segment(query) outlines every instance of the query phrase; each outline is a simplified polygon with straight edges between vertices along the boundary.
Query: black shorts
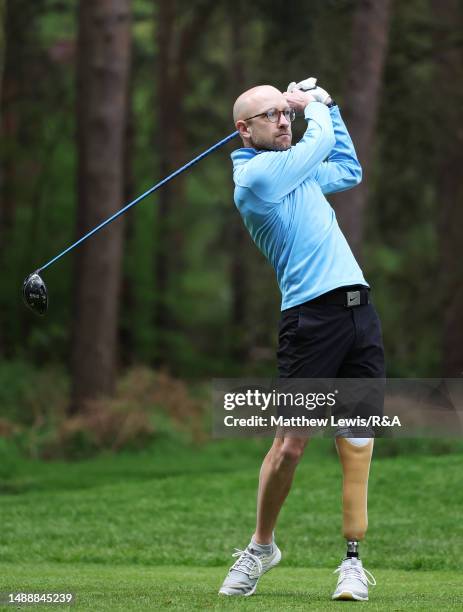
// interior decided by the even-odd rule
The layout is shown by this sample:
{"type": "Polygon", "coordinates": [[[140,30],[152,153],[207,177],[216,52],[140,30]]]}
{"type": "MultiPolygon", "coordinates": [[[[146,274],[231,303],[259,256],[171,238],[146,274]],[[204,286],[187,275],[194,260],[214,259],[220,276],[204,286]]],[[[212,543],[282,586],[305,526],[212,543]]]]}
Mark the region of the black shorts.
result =
{"type": "Polygon", "coordinates": [[[369,303],[351,307],[329,303],[321,303],[319,298],[282,311],[279,329],[279,345],[277,354],[279,378],[385,378],[384,349],[380,321],[373,304],[369,303]]]}

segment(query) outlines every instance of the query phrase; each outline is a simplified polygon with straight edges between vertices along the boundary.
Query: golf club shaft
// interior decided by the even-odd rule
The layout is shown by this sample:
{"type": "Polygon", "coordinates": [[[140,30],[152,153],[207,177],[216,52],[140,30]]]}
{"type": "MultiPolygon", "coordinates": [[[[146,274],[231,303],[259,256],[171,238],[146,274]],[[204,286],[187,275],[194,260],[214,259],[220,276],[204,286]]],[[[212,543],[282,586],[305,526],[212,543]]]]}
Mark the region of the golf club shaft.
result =
{"type": "Polygon", "coordinates": [[[192,166],[197,163],[205,157],[231,140],[238,135],[238,130],[231,134],[214,145],[172,173],[128,204],[76,241],[36,271],[39,274],[69,252],[116,219],[149,195],[164,185],[172,179],[192,166]]]}

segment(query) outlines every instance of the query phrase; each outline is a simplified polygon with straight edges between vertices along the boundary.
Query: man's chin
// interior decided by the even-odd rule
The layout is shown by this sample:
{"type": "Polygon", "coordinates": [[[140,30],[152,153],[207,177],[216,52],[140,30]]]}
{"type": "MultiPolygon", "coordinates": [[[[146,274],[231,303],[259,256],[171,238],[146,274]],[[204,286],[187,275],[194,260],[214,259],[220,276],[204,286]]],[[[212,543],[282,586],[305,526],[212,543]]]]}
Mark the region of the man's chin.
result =
{"type": "Polygon", "coordinates": [[[281,134],[275,138],[275,146],[277,150],[286,150],[291,147],[291,143],[292,139],[291,135],[287,134],[281,134]]]}
{"type": "Polygon", "coordinates": [[[291,146],[291,138],[285,138],[279,137],[271,143],[266,143],[258,142],[260,143],[251,142],[252,146],[257,150],[272,151],[283,151],[288,150],[291,146]]]}
{"type": "Polygon", "coordinates": [[[288,150],[291,146],[291,142],[285,143],[286,142],[281,143],[277,142],[276,144],[275,142],[274,150],[279,151],[283,151],[288,150]]]}

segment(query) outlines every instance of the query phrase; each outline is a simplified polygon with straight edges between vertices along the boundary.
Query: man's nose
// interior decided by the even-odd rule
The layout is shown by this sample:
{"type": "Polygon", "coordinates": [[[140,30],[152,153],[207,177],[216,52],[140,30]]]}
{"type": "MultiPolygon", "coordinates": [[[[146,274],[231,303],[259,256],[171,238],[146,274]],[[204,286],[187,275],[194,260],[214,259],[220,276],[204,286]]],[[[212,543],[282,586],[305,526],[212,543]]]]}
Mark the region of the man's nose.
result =
{"type": "Polygon", "coordinates": [[[278,126],[287,126],[289,125],[289,121],[286,118],[283,112],[280,112],[279,115],[278,126]]]}

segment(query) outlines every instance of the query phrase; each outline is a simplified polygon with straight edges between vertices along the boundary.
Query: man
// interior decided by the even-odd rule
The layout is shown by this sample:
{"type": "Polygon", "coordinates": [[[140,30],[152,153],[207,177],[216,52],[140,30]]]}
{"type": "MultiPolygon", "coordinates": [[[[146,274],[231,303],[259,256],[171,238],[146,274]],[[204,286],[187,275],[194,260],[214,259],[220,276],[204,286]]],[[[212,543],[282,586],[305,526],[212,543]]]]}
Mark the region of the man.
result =
{"type": "MultiPolygon", "coordinates": [[[[335,213],[323,195],[354,187],[361,181],[361,169],[352,143],[337,106],[326,91],[316,86],[316,79],[310,78],[298,84],[292,83],[284,94],[270,85],[254,87],[240,95],[234,105],[234,120],[245,147],[232,152],[235,188],[235,203],[252,238],[274,267],[282,296],[278,357],[279,376],[285,378],[384,378],[384,355],[379,319],[369,299],[369,287],[337,223],[335,213]],[[308,124],[302,139],[293,147],[291,125],[296,113],[303,113],[308,124]]],[[[256,529],[247,548],[234,554],[238,559],[231,568],[219,592],[223,595],[249,596],[254,593],[260,576],[280,562],[281,554],[274,540],[274,530],[279,512],[290,489],[294,473],[308,438],[282,434],[276,437],[262,465],[258,491],[256,529]]],[[[337,570],[339,577],[333,599],[368,600],[368,583],[375,584],[374,577],[368,578],[360,560],[358,542],[364,537],[367,526],[367,484],[373,445],[373,438],[336,437],[336,444],[343,471],[343,534],[347,541],[347,554],[337,570]]]]}

